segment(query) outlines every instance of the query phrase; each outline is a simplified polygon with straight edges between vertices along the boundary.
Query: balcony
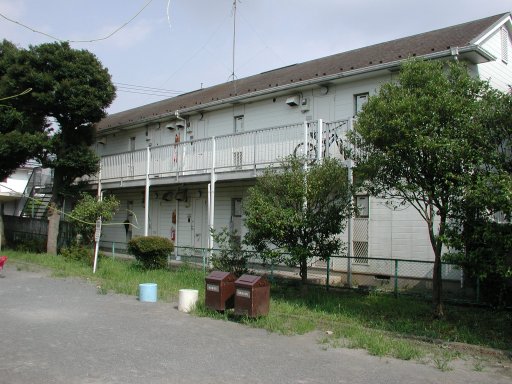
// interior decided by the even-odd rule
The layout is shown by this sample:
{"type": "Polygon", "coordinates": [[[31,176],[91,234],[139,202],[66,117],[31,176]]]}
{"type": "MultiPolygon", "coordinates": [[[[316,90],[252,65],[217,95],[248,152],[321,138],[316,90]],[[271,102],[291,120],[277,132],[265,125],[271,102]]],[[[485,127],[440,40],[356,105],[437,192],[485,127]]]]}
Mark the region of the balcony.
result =
{"type": "MultiPolygon", "coordinates": [[[[308,157],[311,162],[320,157],[335,157],[342,158],[342,146],[351,123],[348,119],[326,123],[319,120],[269,128],[154,147],[101,157],[101,183],[129,184],[136,185],[144,182],[146,178],[159,179],[166,183],[191,180],[210,179],[212,172],[223,179],[235,179],[244,174],[248,177],[254,177],[257,171],[278,163],[284,158],[293,154],[308,157]],[[321,136],[322,140],[316,140],[321,136]]],[[[97,182],[97,177],[89,180],[89,182],[97,182]]]]}

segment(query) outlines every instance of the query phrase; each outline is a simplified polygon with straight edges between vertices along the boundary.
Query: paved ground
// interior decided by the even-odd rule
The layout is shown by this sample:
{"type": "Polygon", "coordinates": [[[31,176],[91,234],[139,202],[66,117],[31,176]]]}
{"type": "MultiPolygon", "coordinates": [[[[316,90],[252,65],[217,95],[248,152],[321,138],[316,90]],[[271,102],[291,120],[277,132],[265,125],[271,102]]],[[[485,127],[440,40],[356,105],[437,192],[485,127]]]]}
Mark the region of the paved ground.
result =
{"type": "Polygon", "coordinates": [[[450,384],[511,383],[510,371],[494,367],[478,372],[473,370],[474,365],[467,362],[450,363],[455,369],[445,373],[429,365],[369,356],[365,351],[345,349],[323,349],[317,342],[318,335],[285,337],[232,323],[194,317],[177,311],[175,303],[141,303],[134,297],[119,295],[99,295],[93,285],[74,279],[51,278],[40,272],[17,271],[11,264],[4,272],[5,278],[0,279],[0,384],[75,383],[323,383],[409,383],[445,383],[450,384]]]}

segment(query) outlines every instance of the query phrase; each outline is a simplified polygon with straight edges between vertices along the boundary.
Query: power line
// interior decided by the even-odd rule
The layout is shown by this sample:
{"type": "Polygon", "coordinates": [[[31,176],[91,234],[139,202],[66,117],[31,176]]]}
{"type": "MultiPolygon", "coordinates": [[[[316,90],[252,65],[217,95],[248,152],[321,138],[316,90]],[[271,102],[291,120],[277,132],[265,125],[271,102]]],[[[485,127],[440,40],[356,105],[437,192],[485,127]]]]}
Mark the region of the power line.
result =
{"type": "Polygon", "coordinates": [[[116,89],[121,92],[128,93],[148,95],[157,97],[166,98],[174,97],[182,93],[182,91],[170,90],[160,88],[156,88],[136,85],[124,83],[113,83],[116,85],[116,89]]]}
{"type": "Polygon", "coordinates": [[[49,37],[54,40],[61,42],[65,41],[71,43],[88,43],[100,41],[105,40],[111,37],[122,29],[126,26],[138,16],[150,4],[154,0],[149,0],[135,15],[126,22],[109,34],[103,37],[89,40],[64,40],[44,32],[35,29],[18,21],[11,19],[0,12],[0,17],[1,17],[8,21],[18,25],[31,31],[49,37]]]}
{"type": "Polygon", "coordinates": [[[140,90],[151,91],[155,91],[165,93],[169,93],[178,94],[183,93],[183,91],[166,89],[161,88],[157,88],[145,86],[131,84],[118,82],[114,82],[114,85],[118,86],[123,88],[140,90]]]}
{"type": "Polygon", "coordinates": [[[130,93],[147,95],[165,98],[169,98],[175,96],[176,96],[176,94],[172,95],[173,94],[161,94],[150,92],[146,92],[134,90],[126,89],[119,89],[118,87],[118,91],[126,93],[130,93]]]}

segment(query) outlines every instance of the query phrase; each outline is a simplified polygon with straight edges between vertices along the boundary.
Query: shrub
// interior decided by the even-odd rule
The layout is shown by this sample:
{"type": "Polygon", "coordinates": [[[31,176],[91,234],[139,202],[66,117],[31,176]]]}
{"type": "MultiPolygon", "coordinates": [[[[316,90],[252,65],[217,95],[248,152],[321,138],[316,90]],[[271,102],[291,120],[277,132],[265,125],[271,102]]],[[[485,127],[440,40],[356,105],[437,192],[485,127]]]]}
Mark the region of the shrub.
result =
{"type": "Polygon", "coordinates": [[[102,222],[105,223],[111,221],[118,210],[120,203],[114,195],[107,196],[102,200],[98,200],[98,198],[85,193],[84,192],[70,215],[74,223],[75,228],[80,235],[82,236],[85,243],[93,243],[95,234],[96,227],[95,224],[97,219],[101,217],[102,222]]]}
{"type": "Polygon", "coordinates": [[[137,261],[146,269],[156,269],[165,268],[167,265],[167,259],[174,249],[174,245],[172,241],[166,238],[157,236],[148,236],[146,237],[138,237],[129,241],[127,249],[130,254],[134,255],[137,261]]]}
{"type": "Polygon", "coordinates": [[[212,230],[212,234],[214,241],[219,245],[219,250],[212,255],[211,259],[212,265],[214,269],[226,272],[230,272],[238,277],[248,272],[247,263],[250,257],[250,253],[242,249],[241,240],[236,231],[231,233],[227,228],[224,228],[219,232],[212,230]]]}
{"type": "MultiPolygon", "coordinates": [[[[84,263],[87,265],[92,266],[94,262],[94,250],[80,245],[75,244],[66,248],[62,248],[60,253],[65,260],[69,261],[73,260],[74,261],[79,261],[84,263]]],[[[98,260],[103,256],[101,252],[98,255],[98,260]]]]}
{"type": "Polygon", "coordinates": [[[28,236],[24,236],[23,238],[17,240],[16,243],[11,244],[12,247],[18,251],[23,252],[27,252],[42,253],[46,251],[46,240],[44,236],[36,236],[32,237],[28,236]]]}

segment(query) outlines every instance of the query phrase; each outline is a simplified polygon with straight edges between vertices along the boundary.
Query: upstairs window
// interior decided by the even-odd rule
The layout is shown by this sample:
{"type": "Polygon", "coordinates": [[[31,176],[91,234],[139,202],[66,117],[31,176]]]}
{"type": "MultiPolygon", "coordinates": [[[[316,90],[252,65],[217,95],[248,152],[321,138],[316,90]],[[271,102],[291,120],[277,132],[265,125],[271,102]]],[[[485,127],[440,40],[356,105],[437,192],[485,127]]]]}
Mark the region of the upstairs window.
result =
{"type": "Polygon", "coordinates": [[[361,93],[363,94],[358,94],[354,95],[354,115],[357,116],[357,114],[361,111],[363,107],[368,101],[369,97],[369,93],[361,93]]]}
{"type": "Polygon", "coordinates": [[[234,116],[234,133],[237,133],[244,132],[244,115],[234,116]]]}

